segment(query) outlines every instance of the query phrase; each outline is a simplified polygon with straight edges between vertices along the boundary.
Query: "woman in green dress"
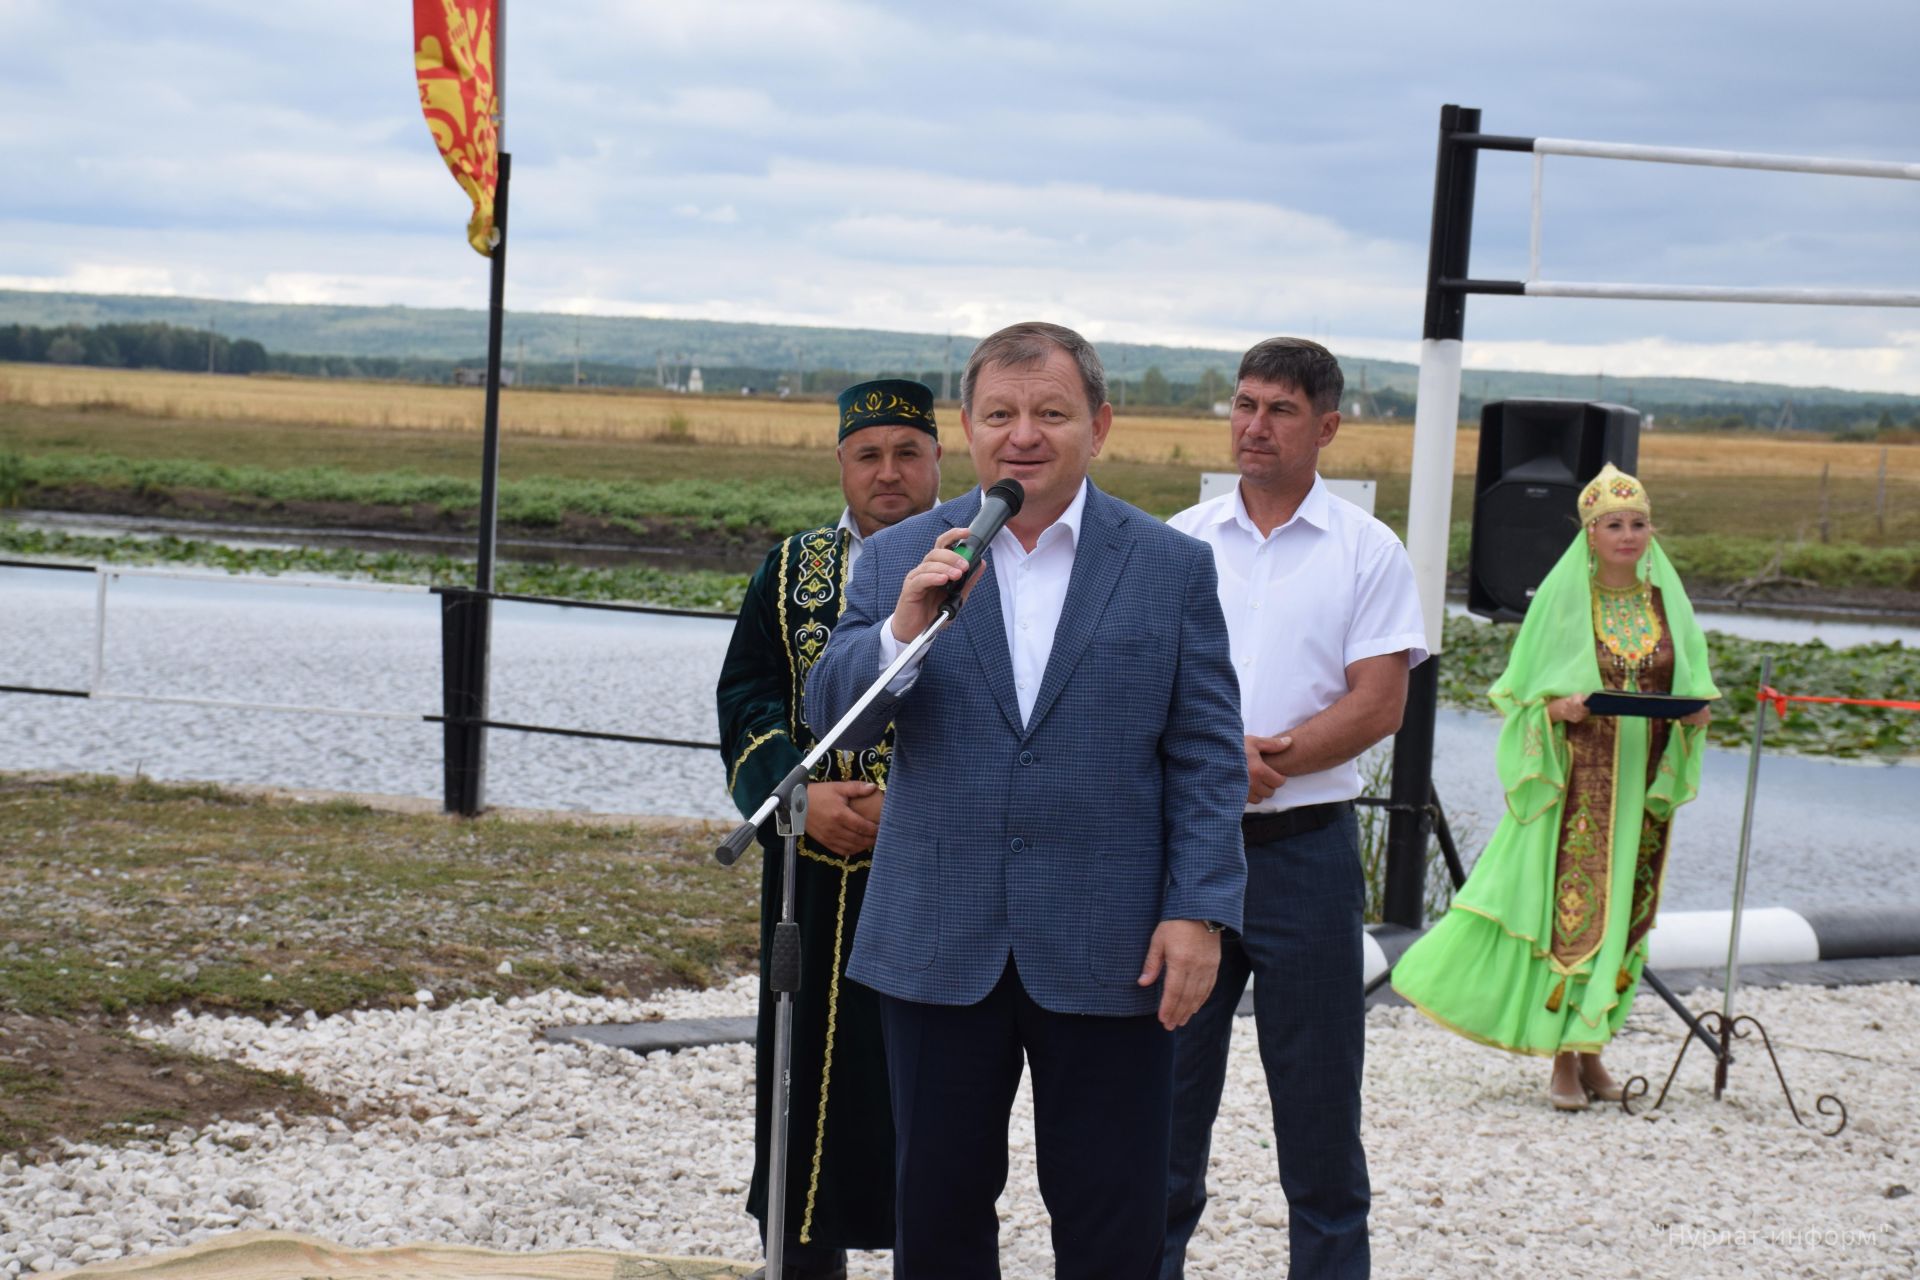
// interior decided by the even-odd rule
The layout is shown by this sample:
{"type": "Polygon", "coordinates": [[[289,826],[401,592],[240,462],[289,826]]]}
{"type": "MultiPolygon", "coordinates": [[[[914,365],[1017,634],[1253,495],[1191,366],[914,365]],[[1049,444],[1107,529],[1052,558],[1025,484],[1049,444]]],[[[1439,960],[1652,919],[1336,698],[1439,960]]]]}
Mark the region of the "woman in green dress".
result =
{"type": "Polygon", "coordinates": [[[1709,672],[1705,642],[1679,578],[1653,535],[1650,503],[1641,483],[1608,464],[1578,498],[1583,529],[1537,590],[1491,698],[1504,717],[1497,761],[1508,810],[1446,916],[1404,954],[1392,972],[1395,989],[1427,1015],[1463,1036],[1513,1052],[1553,1057],[1549,1097],[1556,1109],[1577,1110],[1621,1095],[1601,1062],[1601,1052],[1625,1020],[1639,981],[1658,904],[1674,811],[1696,794],[1708,711],[1677,720],[1589,715],[1586,696],[1603,688],[1717,697],[1709,672]]]}

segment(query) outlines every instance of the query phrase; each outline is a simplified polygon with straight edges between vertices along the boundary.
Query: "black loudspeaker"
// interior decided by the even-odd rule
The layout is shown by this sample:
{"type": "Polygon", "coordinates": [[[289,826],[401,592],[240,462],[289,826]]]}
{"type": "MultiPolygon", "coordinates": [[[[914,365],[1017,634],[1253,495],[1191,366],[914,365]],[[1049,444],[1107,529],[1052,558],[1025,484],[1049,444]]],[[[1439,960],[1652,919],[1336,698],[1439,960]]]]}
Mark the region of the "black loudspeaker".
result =
{"type": "Polygon", "coordinates": [[[1562,399],[1518,399],[1486,403],[1482,412],[1469,560],[1468,610],[1480,616],[1502,621],[1520,621],[1536,588],[1580,529],[1576,508],[1579,491],[1609,462],[1627,473],[1636,473],[1641,414],[1622,405],[1562,399]]]}

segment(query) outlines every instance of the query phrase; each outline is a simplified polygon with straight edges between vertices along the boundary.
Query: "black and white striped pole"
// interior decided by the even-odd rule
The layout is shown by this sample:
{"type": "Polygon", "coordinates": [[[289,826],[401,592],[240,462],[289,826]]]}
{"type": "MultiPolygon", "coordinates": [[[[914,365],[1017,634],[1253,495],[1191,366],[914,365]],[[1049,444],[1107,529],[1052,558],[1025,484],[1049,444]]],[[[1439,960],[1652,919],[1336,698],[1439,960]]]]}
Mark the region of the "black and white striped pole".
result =
{"type": "Polygon", "coordinates": [[[1382,917],[1386,922],[1416,929],[1422,925],[1427,850],[1431,828],[1432,763],[1448,557],[1455,442],[1457,435],[1466,293],[1446,290],[1443,282],[1467,276],[1478,150],[1460,143],[1459,134],[1478,132],[1480,110],[1447,105],[1441,114],[1409,497],[1407,543],[1419,592],[1430,658],[1412,671],[1403,723],[1395,739],[1382,917]]]}

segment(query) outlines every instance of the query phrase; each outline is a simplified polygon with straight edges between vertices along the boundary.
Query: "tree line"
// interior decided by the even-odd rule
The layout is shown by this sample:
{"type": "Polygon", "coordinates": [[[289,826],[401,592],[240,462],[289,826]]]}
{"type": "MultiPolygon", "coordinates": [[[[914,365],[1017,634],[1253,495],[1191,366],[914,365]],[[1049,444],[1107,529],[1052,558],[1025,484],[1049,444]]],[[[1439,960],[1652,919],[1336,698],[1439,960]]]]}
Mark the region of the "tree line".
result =
{"type": "Polygon", "coordinates": [[[104,367],[145,368],[243,374],[269,371],[272,359],[262,344],[250,339],[232,339],[209,330],[197,330],[160,323],[112,323],[96,326],[68,325],[48,327],[14,324],[0,326],[0,361],[71,364],[104,367]]]}

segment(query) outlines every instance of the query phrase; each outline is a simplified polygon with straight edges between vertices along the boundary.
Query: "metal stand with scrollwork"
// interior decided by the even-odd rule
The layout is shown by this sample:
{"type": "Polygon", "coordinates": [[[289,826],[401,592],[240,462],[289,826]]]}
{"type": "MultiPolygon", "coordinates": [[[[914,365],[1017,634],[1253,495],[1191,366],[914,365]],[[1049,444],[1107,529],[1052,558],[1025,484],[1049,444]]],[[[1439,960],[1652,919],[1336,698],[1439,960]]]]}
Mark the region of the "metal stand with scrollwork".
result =
{"type": "MultiPolygon", "coordinates": [[[[1737,984],[1741,919],[1746,883],[1753,815],[1768,703],[1759,699],[1756,706],[1756,723],[1749,769],[1736,873],[1723,1009],[1700,1014],[1697,1021],[1716,1038],[1707,1042],[1716,1049],[1713,1093],[1716,1100],[1722,1099],[1733,1059],[1733,1041],[1750,1039],[1756,1032],[1767,1053],[1795,1121],[1804,1127],[1816,1126],[1799,1111],[1765,1027],[1750,1015],[1733,1016],[1733,1001],[1737,984]]],[[[1816,1096],[1815,1111],[1823,1117],[1839,1117],[1834,1128],[1817,1130],[1831,1137],[1845,1129],[1849,1115],[1843,1102],[1828,1093],[1816,1096]]],[[[1630,1115],[1633,1104],[1651,1089],[1647,1077],[1635,1075],[1622,1087],[1621,1106],[1630,1115]]],[[[1685,1040],[1651,1109],[1656,1111],[1664,1102],[1694,1037],[1691,1033],[1685,1040]]],[[[1763,689],[1770,687],[1772,657],[1764,655],[1758,685],[1763,689]]]]}

